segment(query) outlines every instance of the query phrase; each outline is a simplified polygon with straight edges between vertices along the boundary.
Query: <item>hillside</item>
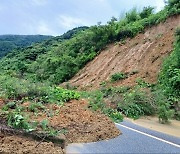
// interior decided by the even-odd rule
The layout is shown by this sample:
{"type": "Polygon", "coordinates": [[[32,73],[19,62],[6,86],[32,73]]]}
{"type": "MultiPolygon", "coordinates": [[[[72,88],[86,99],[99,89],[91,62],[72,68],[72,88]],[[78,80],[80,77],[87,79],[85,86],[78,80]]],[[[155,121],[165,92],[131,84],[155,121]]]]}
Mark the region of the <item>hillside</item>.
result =
{"type": "Polygon", "coordinates": [[[160,71],[161,65],[165,57],[167,57],[171,52],[173,48],[174,36],[174,32],[177,27],[180,26],[180,16],[176,16],[168,19],[164,22],[159,24],[158,26],[154,26],[148,29],[143,33],[139,34],[133,39],[128,39],[124,42],[117,42],[110,45],[97,56],[94,60],[90,62],[68,82],[70,83],[68,84],[82,88],[88,88],[92,89],[98,88],[103,81],[108,81],[112,75],[118,72],[121,72],[129,74],[136,72],[128,77],[128,78],[118,82],[114,84],[120,86],[124,85],[129,86],[136,84],[136,78],[141,78],[150,83],[156,83],[158,75],[160,71]]]}
{"type": "Polygon", "coordinates": [[[67,37],[67,33],[63,35],[35,45],[27,48],[15,50],[0,61],[0,68],[6,72],[11,70],[13,73],[26,79],[34,80],[40,82],[44,82],[48,81],[52,84],[59,84],[70,79],[82,68],[90,61],[94,59],[105,47],[113,42],[124,41],[128,38],[133,38],[138,34],[144,32],[146,28],[149,28],[160,23],[164,21],[171,16],[178,14],[177,6],[171,7],[167,5],[165,9],[155,14],[152,7],[145,7],[140,13],[136,10],[132,10],[126,14],[124,18],[118,21],[116,18],[112,18],[106,25],[96,25],[89,28],[85,27],[76,29],[77,33],[76,33],[70,37],[67,37]]]}
{"type": "Polygon", "coordinates": [[[6,55],[7,55],[7,53],[13,50],[13,49],[25,47],[32,45],[34,43],[38,43],[48,39],[52,38],[52,36],[38,35],[0,35],[0,58],[1,58],[6,55]]]}
{"type": "Polygon", "coordinates": [[[154,14],[152,7],[145,7],[140,12],[134,9],[126,13],[124,18],[118,20],[114,17],[105,25],[100,24],[89,27],[81,27],[71,30],[64,34],[27,47],[15,49],[0,60],[0,152],[9,153],[64,153],[66,144],[80,142],[93,142],[115,138],[122,133],[116,126],[114,122],[120,123],[124,117],[135,119],[145,116],[156,116],[161,124],[167,124],[171,118],[180,120],[180,108],[179,104],[180,96],[180,29],[180,2],[177,0],[168,0],[164,9],[154,14]]]}

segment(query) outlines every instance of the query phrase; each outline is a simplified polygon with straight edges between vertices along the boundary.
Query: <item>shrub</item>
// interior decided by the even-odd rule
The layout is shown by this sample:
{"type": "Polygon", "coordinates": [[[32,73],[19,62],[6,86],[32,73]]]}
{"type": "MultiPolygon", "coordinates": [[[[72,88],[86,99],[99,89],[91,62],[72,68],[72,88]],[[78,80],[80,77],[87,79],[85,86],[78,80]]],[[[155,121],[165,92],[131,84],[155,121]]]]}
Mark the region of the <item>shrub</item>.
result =
{"type": "Polygon", "coordinates": [[[56,87],[51,89],[51,93],[50,100],[53,101],[57,101],[61,103],[66,102],[67,102],[72,99],[78,99],[80,98],[80,94],[77,92],[73,90],[70,90],[64,89],[60,87],[56,87]]]}
{"type": "Polygon", "coordinates": [[[37,112],[38,109],[44,109],[44,107],[42,103],[39,102],[35,103],[36,102],[32,103],[28,106],[28,110],[32,112],[37,112]]]}
{"type": "Polygon", "coordinates": [[[1,94],[1,96],[6,98],[13,99],[20,99],[28,97],[28,98],[32,99],[37,98],[37,97],[43,101],[47,101],[47,98],[46,98],[48,95],[49,85],[45,83],[35,82],[37,83],[32,82],[29,80],[20,79],[13,77],[12,77],[8,75],[2,75],[0,78],[1,78],[0,83],[0,89],[2,89],[1,94]]]}
{"type": "Polygon", "coordinates": [[[159,77],[159,82],[164,90],[165,94],[170,97],[171,97],[172,100],[173,96],[175,99],[179,99],[180,93],[180,35],[180,31],[178,28],[176,31],[176,41],[174,45],[174,49],[170,56],[165,60],[162,66],[162,68],[159,77]]]}
{"type": "Polygon", "coordinates": [[[123,97],[123,102],[119,102],[118,106],[118,110],[122,110],[125,115],[130,117],[136,119],[143,115],[151,115],[155,113],[156,105],[154,100],[153,97],[142,89],[138,88],[135,88],[130,91],[126,92],[123,97]]]}
{"type": "Polygon", "coordinates": [[[163,92],[161,88],[157,87],[157,89],[152,93],[154,98],[157,105],[157,113],[159,118],[159,122],[162,123],[167,123],[169,120],[170,119],[173,117],[174,113],[174,112],[171,108],[171,103],[172,103],[163,92]]]}
{"type": "Polygon", "coordinates": [[[140,78],[138,78],[137,77],[136,82],[138,85],[139,86],[143,88],[147,87],[151,87],[152,85],[149,83],[140,78]]]}
{"type": "Polygon", "coordinates": [[[132,104],[130,105],[126,108],[123,109],[124,113],[126,116],[134,119],[138,119],[140,116],[144,115],[143,109],[141,105],[137,104],[132,104]]]}
{"type": "Polygon", "coordinates": [[[12,101],[14,102],[9,102],[5,105],[3,106],[2,110],[7,111],[9,109],[15,109],[16,107],[16,102],[12,101]]]}
{"type": "Polygon", "coordinates": [[[142,19],[149,17],[153,12],[154,8],[149,6],[150,7],[144,7],[142,11],[143,12],[139,12],[141,13],[139,14],[142,19]]]}
{"type": "Polygon", "coordinates": [[[105,104],[103,102],[103,94],[99,91],[92,91],[94,92],[90,92],[87,96],[87,97],[89,100],[89,108],[93,109],[95,111],[99,110],[102,111],[102,110],[105,106],[105,104]]]}
{"type": "Polygon", "coordinates": [[[108,116],[113,120],[117,122],[119,122],[123,120],[123,118],[122,114],[115,109],[114,109],[107,107],[105,103],[104,102],[103,97],[103,93],[101,91],[95,90],[97,91],[88,92],[84,92],[82,93],[82,97],[88,98],[89,102],[89,106],[88,107],[95,111],[100,111],[108,116]]]}
{"type": "Polygon", "coordinates": [[[103,111],[103,113],[110,117],[113,121],[118,122],[124,121],[123,120],[123,115],[115,109],[109,108],[104,108],[103,111]]]}
{"type": "Polygon", "coordinates": [[[169,122],[167,121],[172,118],[174,114],[174,111],[172,110],[170,110],[170,104],[169,104],[166,102],[162,102],[162,104],[160,104],[158,108],[158,112],[159,122],[164,124],[165,123],[169,122]]]}
{"type": "Polygon", "coordinates": [[[9,113],[8,111],[7,118],[8,125],[14,127],[12,128],[23,129],[28,132],[33,130],[35,129],[33,124],[29,122],[28,121],[27,117],[23,116],[22,113],[21,113],[17,111],[10,111],[9,113]]]}
{"type": "Polygon", "coordinates": [[[112,82],[125,79],[126,77],[127,79],[127,75],[121,72],[117,73],[116,73],[112,75],[111,76],[111,80],[112,82]]]}
{"type": "Polygon", "coordinates": [[[133,8],[132,10],[127,13],[126,14],[126,19],[128,23],[133,22],[140,19],[139,13],[138,13],[136,8],[133,8]]]}

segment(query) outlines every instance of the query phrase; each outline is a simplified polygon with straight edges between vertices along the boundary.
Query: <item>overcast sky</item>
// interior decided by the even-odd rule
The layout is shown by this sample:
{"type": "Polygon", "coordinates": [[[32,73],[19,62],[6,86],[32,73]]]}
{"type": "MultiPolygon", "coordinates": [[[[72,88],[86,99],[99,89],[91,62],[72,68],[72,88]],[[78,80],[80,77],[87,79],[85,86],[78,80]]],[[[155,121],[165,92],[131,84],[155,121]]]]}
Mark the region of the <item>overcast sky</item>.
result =
{"type": "Polygon", "coordinates": [[[97,24],[100,20],[102,23],[106,23],[113,16],[118,18],[125,12],[136,6],[139,10],[144,6],[152,6],[156,7],[157,12],[158,11],[163,8],[164,4],[163,0],[0,0],[0,34],[35,34],[56,35],[60,35],[69,30],[75,27],[84,25],[88,26],[97,24]]]}

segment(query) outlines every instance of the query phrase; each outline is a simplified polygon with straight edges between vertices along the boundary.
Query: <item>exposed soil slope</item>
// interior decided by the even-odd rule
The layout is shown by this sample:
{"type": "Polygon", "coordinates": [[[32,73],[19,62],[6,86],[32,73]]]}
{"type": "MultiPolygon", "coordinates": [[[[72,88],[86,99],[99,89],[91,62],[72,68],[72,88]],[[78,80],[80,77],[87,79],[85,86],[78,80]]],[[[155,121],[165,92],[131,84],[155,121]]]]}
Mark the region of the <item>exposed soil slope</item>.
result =
{"type": "MultiPolygon", "coordinates": [[[[38,117],[32,112],[28,111],[29,102],[21,104],[27,109],[26,113],[30,115],[31,120],[41,121],[47,119],[52,127],[58,130],[64,129],[68,132],[61,136],[65,139],[66,143],[89,142],[93,142],[101,140],[110,139],[116,137],[122,133],[116,128],[114,123],[106,116],[102,114],[95,112],[91,111],[88,107],[88,102],[85,100],[72,100],[63,106],[59,106],[55,104],[46,104],[44,109],[38,110],[38,117]]],[[[0,153],[63,153],[64,150],[50,142],[43,142],[38,145],[39,141],[35,141],[31,139],[19,136],[13,134],[9,135],[0,130],[0,153]]],[[[0,109],[5,103],[4,101],[0,100],[0,109]]]]}
{"type": "Polygon", "coordinates": [[[89,63],[77,74],[69,81],[70,85],[79,86],[80,88],[87,87],[97,88],[102,81],[108,80],[111,75],[117,72],[124,72],[128,73],[134,71],[138,71],[138,73],[133,75],[126,79],[115,84],[118,85],[134,85],[137,77],[140,77],[149,82],[152,83],[156,82],[159,71],[161,67],[162,61],[171,51],[173,46],[174,36],[174,31],[177,26],[180,26],[180,16],[175,16],[177,17],[172,17],[168,19],[163,23],[161,23],[146,30],[145,33],[142,33],[136,36],[135,38],[126,40],[125,45],[120,42],[110,45],[97,56],[94,60],[89,63]]]}

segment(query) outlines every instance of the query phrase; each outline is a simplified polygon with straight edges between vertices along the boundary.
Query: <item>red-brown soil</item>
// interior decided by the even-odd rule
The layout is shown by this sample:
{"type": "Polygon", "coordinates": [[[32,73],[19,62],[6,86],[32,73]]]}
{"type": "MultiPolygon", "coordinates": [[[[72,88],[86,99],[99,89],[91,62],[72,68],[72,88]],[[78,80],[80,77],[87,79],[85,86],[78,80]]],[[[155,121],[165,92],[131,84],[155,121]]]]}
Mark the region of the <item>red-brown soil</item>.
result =
{"type": "Polygon", "coordinates": [[[122,85],[134,85],[137,78],[141,78],[148,82],[153,83],[157,81],[157,77],[161,67],[162,62],[165,57],[171,53],[173,45],[174,39],[174,32],[177,26],[180,26],[180,15],[178,16],[169,18],[164,22],[152,27],[148,29],[143,33],[138,34],[135,38],[126,40],[125,45],[120,42],[110,45],[97,56],[94,60],[90,62],[77,74],[69,81],[70,84],[81,88],[92,89],[98,88],[99,84],[103,81],[109,80],[110,76],[116,72],[120,72],[129,73],[133,71],[138,71],[138,73],[133,75],[122,81],[120,81],[114,84],[119,86],[122,85]]]}
{"type": "Polygon", "coordinates": [[[38,141],[36,141],[21,137],[13,135],[9,135],[1,134],[0,132],[0,153],[7,154],[41,154],[50,154],[48,153],[55,154],[59,154],[64,153],[62,149],[60,147],[54,146],[54,144],[50,142],[51,143],[43,142],[40,145],[38,141]]]}
{"type": "MultiPolygon", "coordinates": [[[[29,102],[23,103],[22,106],[26,107],[26,113],[29,114],[31,120],[41,121],[47,119],[52,127],[58,130],[66,129],[67,133],[64,136],[66,143],[89,142],[93,142],[113,138],[120,135],[120,131],[116,128],[114,123],[106,116],[100,113],[91,111],[88,107],[88,102],[85,100],[72,100],[61,107],[57,105],[53,104],[46,104],[44,109],[38,110],[38,117],[34,113],[28,111],[29,102]]],[[[43,142],[37,147],[36,146],[40,141],[35,141],[31,139],[14,135],[7,135],[0,132],[0,153],[57,153],[63,153],[63,150],[59,147],[54,145],[53,143],[43,142]]],[[[4,102],[0,102],[0,104],[4,104],[4,102]]]]}
{"type": "MultiPolygon", "coordinates": [[[[161,67],[162,61],[167,55],[169,55],[172,49],[174,38],[174,31],[177,26],[180,26],[180,16],[168,18],[164,23],[161,23],[157,26],[152,27],[146,30],[145,33],[138,34],[135,38],[126,40],[125,45],[120,42],[110,45],[104,50],[92,61],[85,66],[74,78],[69,81],[70,84],[82,88],[87,87],[85,88],[93,89],[98,88],[101,82],[109,80],[111,75],[117,72],[122,72],[129,73],[133,71],[139,72],[130,76],[125,80],[114,83],[114,86],[119,85],[134,85],[137,77],[140,77],[147,81],[152,83],[156,82],[158,73],[161,67]]],[[[65,138],[67,143],[78,142],[91,142],[113,138],[119,135],[121,132],[116,128],[114,123],[106,116],[100,113],[94,112],[88,109],[88,104],[86,100],[74,100],[67,103],[63,107],[53,104],[46,104],[44,109],[38,110],[37,115],[27,110],[29,103],[27,102],[23,104],[27,111],[31,120],[41,121],[44,119],[48,119],[52,127],[59,130],[65,129],[67,132],[65,138]]],[[[63,153],[64,150],[50,142],[43,142],[36,146],[39,142],[25,137],[14,135],[8,135],[0,131],[0,153],[63,153]]],[[[0,99],[0,109],[5,102],[0,99]]]]}
{"type": "Polygon", "coordinates": [[[46,118],[50,121],[51,125],[52,126],[59,130],[63,129],[67,130],[67,134],[65,134],[67,142],[69,143],[86,142],[93,142],[101,140],[113,138],[119,135],[120,133],[118,129],[116,128],[114,123],[106,116],[102,114],[95,112],[94,112],[89,109],[88,108],[88,104],[86,100],[82,100],[78,101],[79,100],[74,100],[67,103],[66,103],[64,107],[60,107],[57,105],[48,105],[48,109],[54,112],[59,113],[51,117],[46,117],[45,113],[37,116],[39,117],[33,117],[34,120],[42,121],[41,120],[46,118]]]}

